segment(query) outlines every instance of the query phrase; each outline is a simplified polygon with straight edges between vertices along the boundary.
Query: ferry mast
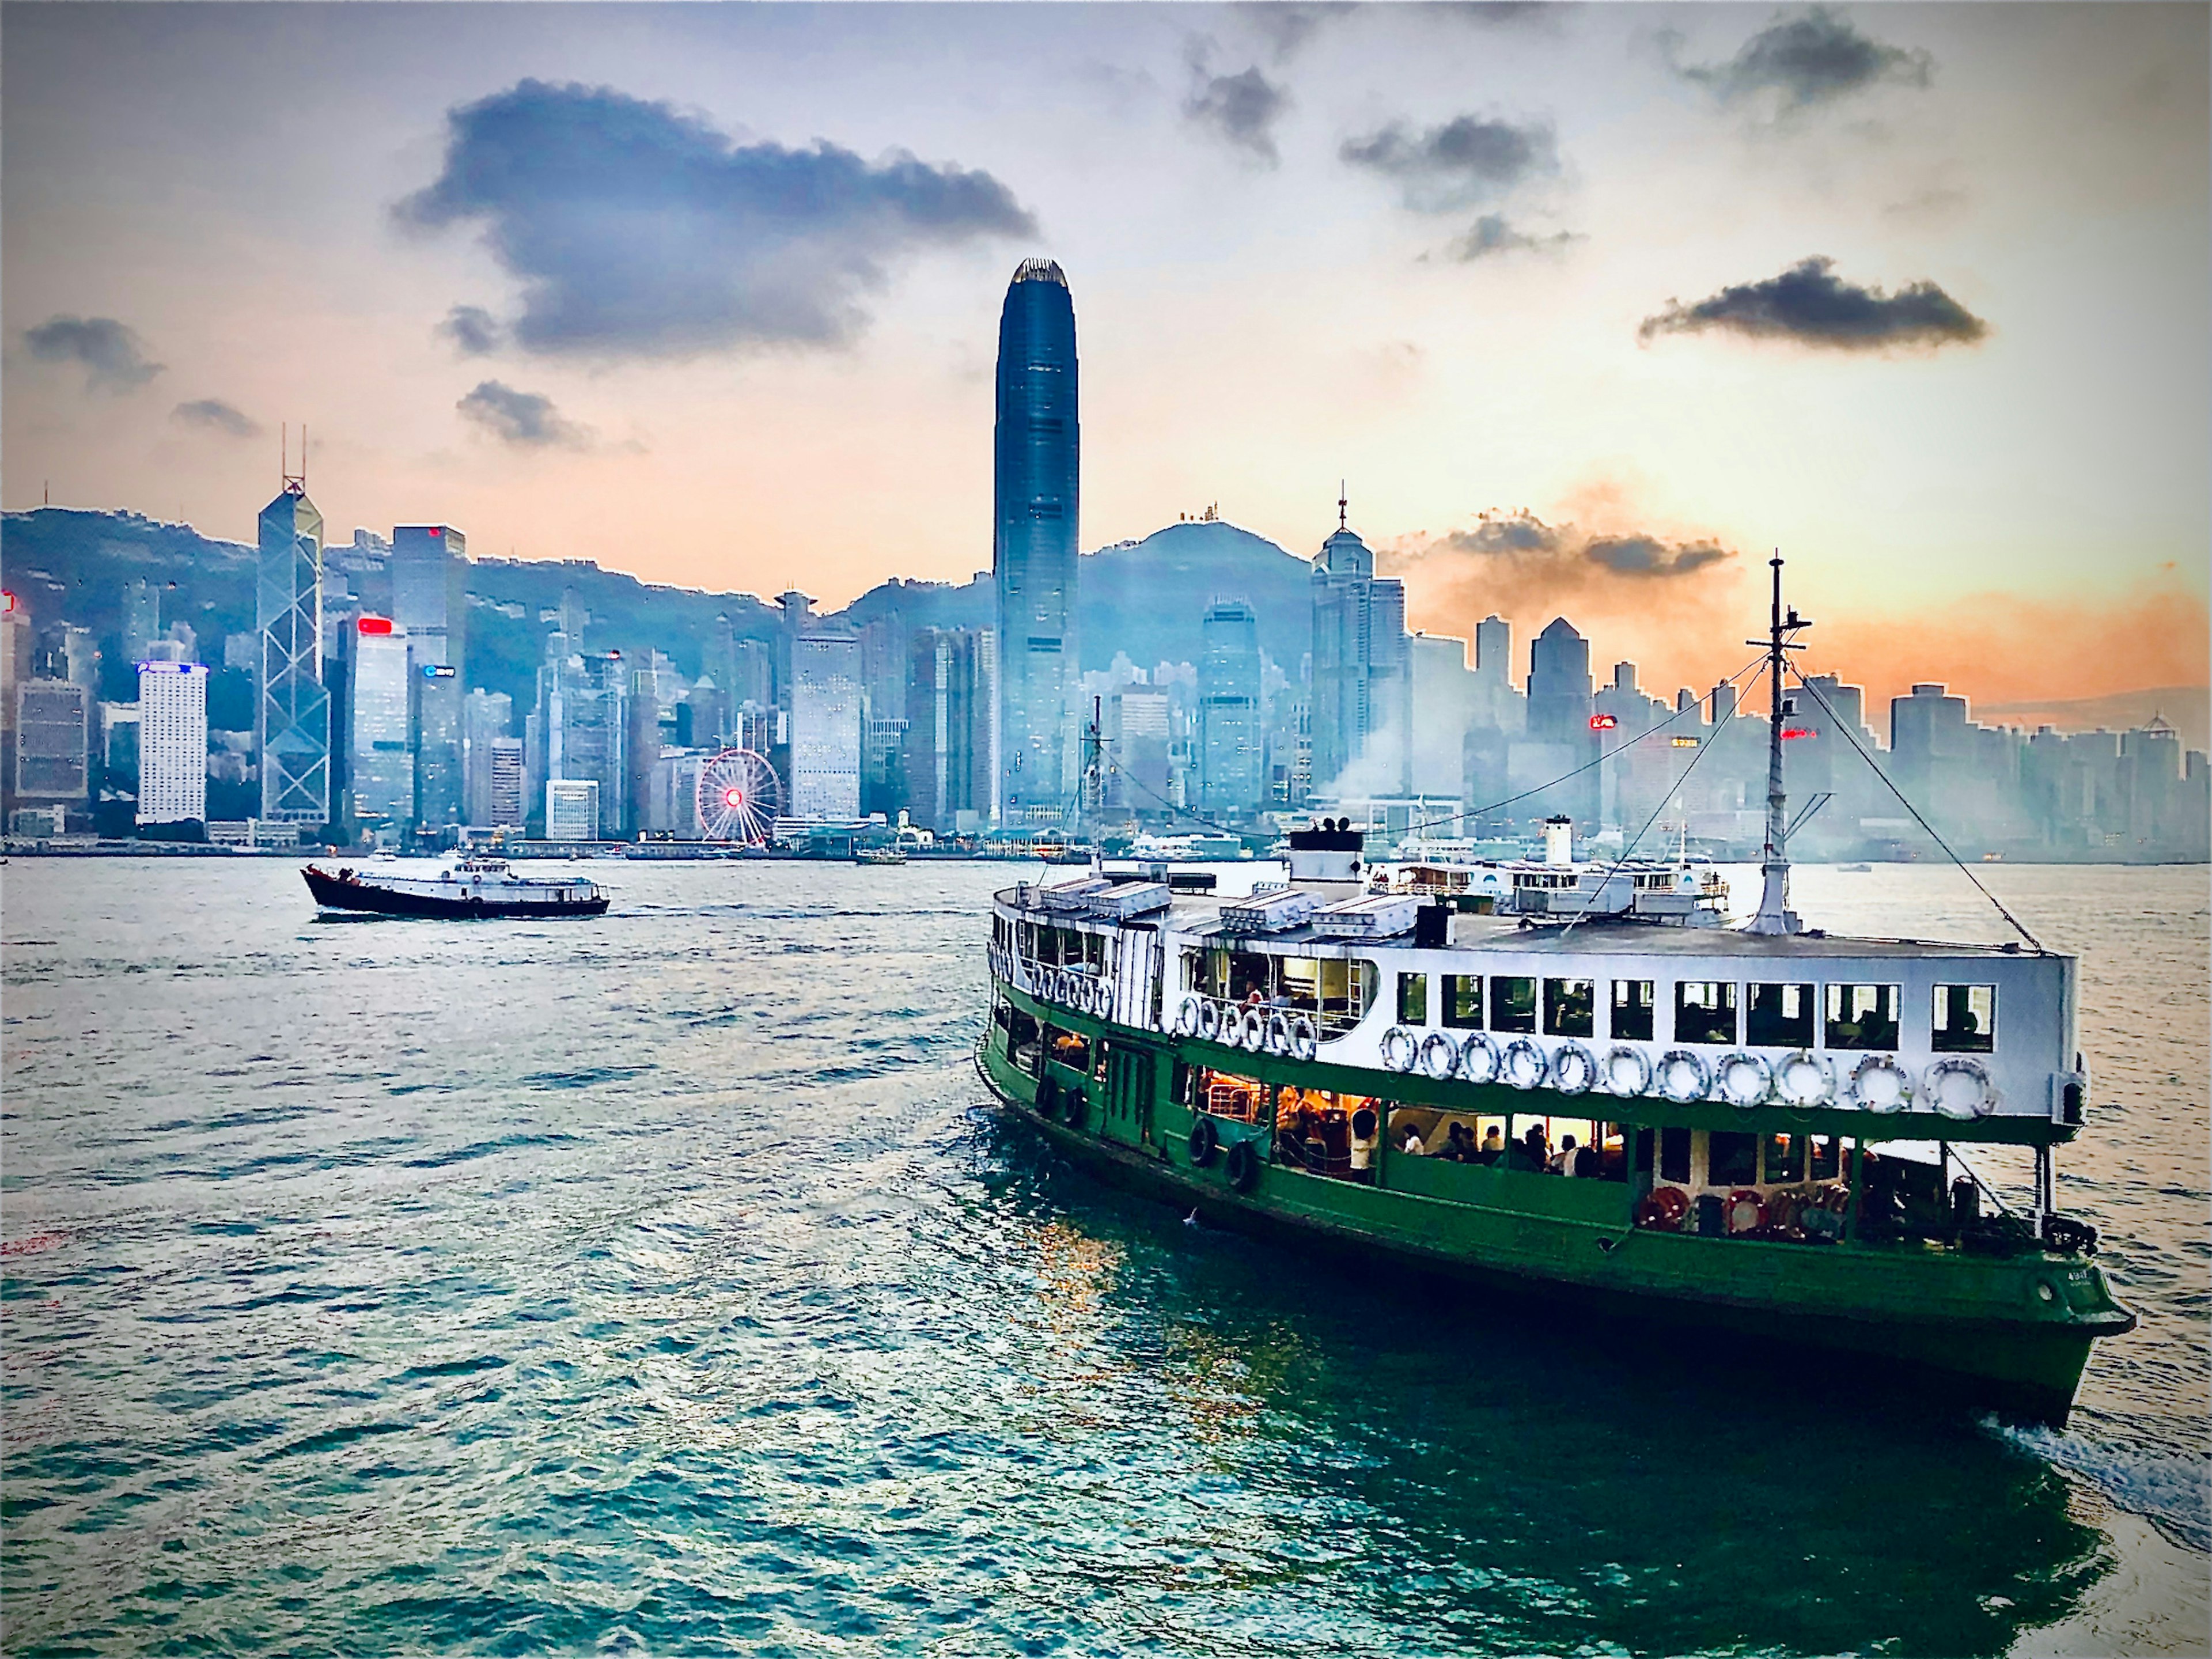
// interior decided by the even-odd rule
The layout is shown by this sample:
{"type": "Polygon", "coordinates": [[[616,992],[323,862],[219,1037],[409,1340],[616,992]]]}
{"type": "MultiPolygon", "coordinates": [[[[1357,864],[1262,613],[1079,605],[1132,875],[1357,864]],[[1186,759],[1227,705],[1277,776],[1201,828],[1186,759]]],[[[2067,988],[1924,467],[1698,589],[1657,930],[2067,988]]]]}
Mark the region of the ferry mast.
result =
{"type": "Polygon", "coordinates": [[[1784,617],[1782,598],[1783,560],[1778,551],[1770,562],[1772,573],[1769,638],[1748,642],[1766,647],[1770,702],[1769,757],[1766,824],[1762,866],[1762,894],[1758,911],[1745,930],[1758,934],[1791,934],[1802,931],[1802,921],[1787,907],[1789,865],[1786,851],[1786,803],[1783,769],[1784,684],[1788,652],[1803,648],[1793,636],[1809,624],[1791,607],[1784,617]]]}

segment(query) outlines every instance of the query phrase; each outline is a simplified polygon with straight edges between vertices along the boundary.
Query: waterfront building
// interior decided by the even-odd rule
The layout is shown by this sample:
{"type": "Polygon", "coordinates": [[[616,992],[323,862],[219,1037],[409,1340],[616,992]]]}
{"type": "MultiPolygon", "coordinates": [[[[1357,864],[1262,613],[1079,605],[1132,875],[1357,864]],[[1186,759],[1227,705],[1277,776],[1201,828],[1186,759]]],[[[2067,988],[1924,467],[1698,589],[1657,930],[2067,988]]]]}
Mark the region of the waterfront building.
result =
{"type": "Polygon", "coordinates": [[[420,826],[434,830],[464,823],[465,742],[462,726],[462,688],[459,670],[453,665],[420,659],[414,653],[411,635],[409,641],[415,704],[414,720],[415,820],[420,826]]]}
{"type": "Polygon", "coordinates": [[[1076,334],[1071,294],[1063,270],[1051,260],[1031,258],[1018,266],[1001,307],[996,378],[994,569],[998,665],[999,753],[1004,814],[1009,823],[1039,826],[1055,823],[1073,809],[1079,732],[1073,702],[1080,667],[1077,633],[1079,501],[1079,431],[1076,334]]]}
{"type": "Polygon", "coordinates": [[[1174,775],[1174,720],[1172,698],[1167,691],[1146,686],[1128,686],[1109,698],[1103,715],[1103,735],[1116,763],[1107,780],[1106,805],[1140,816],[1157,815],[1176,805],[1174,775]]]}
{"type": "Polygon", "coordinates": [[[521,822],[520,818],[502,819],[492,816],[492,742],[510,737],[513,717],[512,700],[507,694],[490,692],[480,688],[470,691],[462,702],[461,729],[464,775],[465,822],[473,825],[488,826],[521,822]]]}
{"type": "Polygon", "coordinates": [[[198,665],[149,659],[138,665],[137,823],[144,825],[205,820],[208,769],[207,670],[198,665]]]}
{"type": "Polygon", "coordinates": [[[87,688],[68,678],[25,680],[18,685],[15,711],[14,785],[15,799],[27,802],[82,803],[88,799],[89,717],[92,697],[87,688]]]}
{"type": "Polygon", "coordinates": [[[462,532],[445,525],[396,526],[392,535],[387,562],[392,590],[392,620],[407,636],[412,662],[464,667],[465,659],[466,595],[465,538],[462,532]]]}
{"type": "Polygon", "coordinates": [[[415,764],[410,738],[412,701],[407,638],[388,617],[363,613],[355,621],[347,677],[347,784],[352,820],[402,827],[416,817],[415,764]]]}
{"type": "Polygon", "coordinates": [[[136,795],[138,785],[139,725],[139,704],[136,701],[127,703],[103,702],[99,705],[100,736],[99,742],[104,790],[136,795]]]}
{"type": "Polygon", "coordinates": [[[15,721],[20,684],[30,676],[34,642],[27,609],[12,591],[0,590],[0,785],[9,796],[13,796],[15,721]]]}
{"type": "Polygon", "coordinates": [[[1315,561],[1312,573],[1311,787],[1320,795],[1403,795],[1409,793],[1410,680],[1403,584],[1375,577],[1373,554],[1346,523],[1346,501],[1340,501],[1340,528],[1327,538],[1315,561]]]}
{"type": "Polygon", "coordinates": [[[973,832],[987,823],[995,763],[990,746],[994,693],[988,665],[987,631],[924,628],[910,633],[901,766],[906,806],[915,822],[939,834],[973,832]]]}
{"type": "Polygon", "coordinates": [[[524,745],[521,740],[512,737],[496,737],[488,740],[486,800],[483,816],[471,820],[486,827],[521,827],[525,823],[526,791],[524,745]]]}
{"type": "Polygon", "coordinates": [[[1480,712],[1482,686],[1479,676],[1468,665],[1467,640],[1415,633],[1407,641],[1413,719],[1409,732],[1411,787],[1416,795],[1461,798],[1464,781],[1463,744],[1467,732],[1477,723],[1480,712]]]}
{"type": "Polygon", "coordinates": [[[1256,811],[1262,801],[1265,756],[1260,702],[1261,671],[1256,616],[1251,605],[1239,598],[1212,603],[1202,618],[1203,659],[1199,666],[1197,751],[1200,809],[1209,814],[1241,815],[1256,811]]]}
{"type": "Polygon", "coordinates": [[[284,489],[259,514],[256,623],[262,644],[255,729],[260,769],[263,818],[282,823],[323,823],[331,817],[331,702],[323,680],[321,637],[322,516],[305,494],[304,476],[286,477],[284,489]]]}
{"type": "Polygon", "coordinates": [[[595,783],[594,832],[619,829],[628,782],[628,677],[619,652],[586,654],[572,647],[571,641],[580,637],[582,620],[564,600],[564,621],[574,623],[574,633],[566,627],[548,636],[547,657],[539,672],[538,741],[544,748],[536,774],[549,785],[555,781],[589,781],[595,783]]]}
{"type": "Polygon", "coordinates": [[[589,842],[599,839],[600,805],[599,784],[595,779],[550,779],[545,787],[545,838],[553,841],[589,842]]]}
{"type": "Polygon", "coordinates": [[[858,638],[849,629],[819,623],[793,642],[793,692],[790,715],[791,814],[795,817],[848,821],[859,816],[862,752],[863,693],[858,638]]]}

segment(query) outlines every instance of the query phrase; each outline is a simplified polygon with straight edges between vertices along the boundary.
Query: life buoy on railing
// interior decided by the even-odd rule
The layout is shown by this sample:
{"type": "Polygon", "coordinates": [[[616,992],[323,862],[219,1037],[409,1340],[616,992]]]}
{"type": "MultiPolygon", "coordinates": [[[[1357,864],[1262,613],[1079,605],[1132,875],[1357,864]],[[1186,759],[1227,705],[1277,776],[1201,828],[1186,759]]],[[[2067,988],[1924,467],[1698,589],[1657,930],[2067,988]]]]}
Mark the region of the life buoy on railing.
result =
{"type": "Polygon", "coordinates": [[[1204,999],[1200,1002],[1198,1016],[1197,1033],[1204,1041],[1213,1042],[1220,1038],[1223,1021],[1223,1012],[1220,1005],[1210,999],[1204,999]]]}
{"type": "Polygon", "coordinates": [[[1264,1045],[1267,1052],[1279,1055],[1290,1055],[1292,1048],[1291,1021],[1283,1012],[1278,1010],[1270,1012],[1267,1018],[1264,1045]]]}
{"type": "Polygon", "coordinates": [[[1588,1049],[1578,1042],[1568,1041],[1553,1053],[1551,1062],[1553,1085],[1560,1091],[1570,1096],[1577,1096],[1589,1092],[1598,1079],[1599,1071],[1597,1063],[1588,1049]]]}
{"type": "Polygon", "coordinates": [[[1239,1034],[1239,1046],[1248,1052],[1257,1053],[1265,1048],[1267,1024],[1267,1011],[1261,1007],[1247,1007],[1242,1015],[1239,1034]]]}
{"type": "Polygon", "coordinates": [[[1689,1196],[1680,1188],[1669,1186],[1657,1188],[1638,1202],[1634,1216],[1635,1226],[1643,1229],[1673,1232],[1679,1230],[1690,1208],[1689,1196]]]}
{"type": "Polygon", "coordinates": [[[1602,1066],[1602,1080],[1607,1092],[1619,1097],[1633,1098],[1647,1094],[1652,1086],[1653,1069],[1650,1058],[1642,1050],[1618,1044],[1607,1052],[1602,1066]]]}
{"type": "Polygon", "coordinates": [[[1542,1049],[1530,1038],[1523,1036],[1516,1038],[1506,1046],[1501,1057],[1500,1070],[1502,1080],[1518,1089],[1528,1091],[1543,1086],[1550,1067],[1542,1049]]]}
{"type": "Polygon", "coordinates": [[[1209,1163],[1218,1144],[1218,1133],[1214,1121],[1208,1115],[1200,1114],[1194,1121],[1188,1139],[1188,1149],[1191,1163],[1195,1167],[1203,1167],[1209,1163]]]}
{"type": "Polygon", "coordinates": [[[1762,1057],[1739,1050],[1724,1056],[1715,1069],[1715,1091],[1724,1102],[1744,1109],[1754,1108],[1766,1099],[1773,1085],[1772,1070],[1762,1057]]]}
{"type": "Polygon", "coordinates": [[[1691,1050],[1678,1048],[1666,1052],[1655,1071],[1655,1079],[1662,1096],[1680,1105],[1704,1099],[1711,1091],[1711,1073],[1703,1058],[1691,1050]]]}
{"type": "Polygon", "coordinates": [[[1411,1070],[1419,1054],[1419,1044],[1413,1034],[1401,1026],[1394,1026],[1384,1035],[1381,1043],[1382,1057],[1385,1065],[1394,1071],[1406,1073],[1411,1070]]]}
{"type": "Polygon", "coordinates": [[[1460,1057],[1457,1046],[1449,1036],[1439,1031],[1431,1033],[1421,1042],[1419,1055],[1421,1068],[1431,1079],[1441,1081],[1450,1078],[1458,1068],[1460,1057]]]}
{"type": "Polygon", "coordinates": [[[1225,1165],[1225,1173],[1229,1185],[1239,1194],[1249,1193],[1258,1182],[1260,1166],[1258,1155],[1250,1139],[1240,1139],[1230,1147],[1225,1165]]]}
{"type": "Polygon", "coordinates": [[[1766,1225],[1768,1216],[1766,1202],[1757,1190],[1747,1188],[1732,1191],[1726,1200],[1723,1213],[1726,1231],[1731,1235],[1756,1232],[1766,1225]]]}
{"type": "Polygon", "coordinates": [[[1174,1030],[1176,1035],[1187,1037],[1197,1035],[1200,1028],[1201,999],[1194,994],[1185,994],[1177,1008],[1174,1023],[1174,1030]]]}
{"type": "Polygon", "coordinates": [[[1909,1073],[1893,1056],[1872,1054],[1857,1063],[1850,1079],[1850,1098],[1859,1106],[1878,1114],[1889,1115],[1905,1110],[1911,1103],[1913,1091],[1909,1073]]]}
{"type": "Polygon", "coordinates": [[[1832,1065],[1825,1055],[1801,1048],[1783,1057],[1773,1067],[1773,1093],[1785,1104],[1802,1109],[1829,1105],[1834,1099],[1835,1085],[1832,1065]]]}
{"type": "Polygon", "coordinates": [[[1318,1042],[1318,1036],[1313,1020],[1302,1013],[1291,1023],[1291,1057],[1301,1061],[1310,1061],[1316,1056],[1318,1042]]]}
{"type": "Polygon", "coordinates": [[[1923,1075],[1921,1093],[1943,1116],[1962,1120],[1988,1116],[1997,1104],[1997,1091],[1987,1069],[1979,1061],[1965,1056],[1949,1056],[1934,1062],[1923,1075]]]}
{"type": "Polygon", "coordinates": [[[1498,1082],[1501,1074],[1502,1055],[1498,1046],[1488,1034],[1478,1031],[1470,1033],[1462,1042],[1460,1057],[1461,1074],[1474,1084],[1486,1085],[1498,1082]]]}

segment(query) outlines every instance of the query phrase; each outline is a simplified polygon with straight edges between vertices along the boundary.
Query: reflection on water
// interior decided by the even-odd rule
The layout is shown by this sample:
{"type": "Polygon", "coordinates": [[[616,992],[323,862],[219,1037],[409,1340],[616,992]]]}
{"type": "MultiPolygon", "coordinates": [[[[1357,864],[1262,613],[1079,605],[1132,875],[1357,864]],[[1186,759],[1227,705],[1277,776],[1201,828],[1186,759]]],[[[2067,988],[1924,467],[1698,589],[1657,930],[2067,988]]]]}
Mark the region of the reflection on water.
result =
{"type": "MultiPolygon", "coordinates": [[[[621,867],[616,914],[599,924],[318,928],[283,866],[47,865],[8,871],[0,1298],[6,1404],[4,1593],[10,1653],[198,1644],[233,1651],[933,1649],[1082,1653],[2192,1651],[2203,1649],[2203,873],[2070,872],[2057,889],[2087,955],[2085,1025],[2103,1095],[2128,1100],[2066,1165],[2144,1330],[2099,1353],[2067,1433],[2008,1432],[1907,1400],[1871,1402],[1742,1339],[1656,1338],[1254,1243],[1093,1184],[985,1107],[969,1060],[981,1001],[980,902],[1000,872],[973,867],[621,867]],[[2138,1029],[2148,988],[2180,1004],[2163,1052],[2138,1029]]],[[[1863,907],[1935,910],[1926,870],[1801,876],[1802,908],[1863,907]]]]}

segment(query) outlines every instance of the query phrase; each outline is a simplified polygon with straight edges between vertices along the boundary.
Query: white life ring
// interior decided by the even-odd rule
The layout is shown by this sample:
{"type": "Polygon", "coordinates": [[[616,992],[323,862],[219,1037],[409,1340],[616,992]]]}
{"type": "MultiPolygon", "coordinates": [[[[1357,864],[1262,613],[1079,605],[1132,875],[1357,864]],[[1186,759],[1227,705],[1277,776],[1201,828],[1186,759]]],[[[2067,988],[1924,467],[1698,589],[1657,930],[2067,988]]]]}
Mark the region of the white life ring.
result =
{"type": "Polygon", "coordinates": [[[1552,1057],[1551,1068],[1553,1087],[1570,1097],[1588,1093],[1599,1079],[1599,1068],[1596,1061],[1587,1048],[1578,1042],[1570,1041],[1559,1046],[1552,1057]]]}
{"type": "Polygon", "coordinates": [[[1499,1069],[1502,1080],[1520,1090],[1529,1091],[1544,1085],[1550,1067],[1542,1049],[1530,1038],[1522,1036],[1516,1038],[1505,1047],[1501,1058],[1499,1069]]]}
{"type": "Polygon", "coordinates": [[[1266,1024],[1265,1046],[1267,1052],[1279,1055],[1289,1055],[1292,1049],[1292,1031],[1290,1019],[1282,1011],[1270,1011],[1266,1024]]]}
{"type": "Polygon", "coordinates": [[[1772,1073],[1774,1096],[1784,1104],[1798,1108],[1814,1108],[1829,1105],[1834,1099],[1835,1085],[1832,1064],[1824,1055],[1802,1048],[1786,1055],[1774,1064],[1772,1073]]]}
{"type": "Polygon", "coordinates": [[[1381,1044],[1382,1057],[1386,1066],[1395,1072],[1405,1073],[1411,1070],[1418,1056],[1419,1045],[1411,1032],[1401,1026],[1393,1026],[1382,1037],[1381,1044]]]}
{"type": "Polygon", "coordinates": [[[1719,1097],[1731,1105],[1747,1109],[1763,1103],[1771,1091],[1773,1081],[1772,1069],[1761,1056],[1739,1050],[1724,1056],[1715,1069],[1714,1087],[1719,1097]]]}
{"type": "Polygon", "coordinates": [[[1607,1091],[1617,1097],[1632,1098],[1649,1093],[1653,1082],[1653,1067],[1649,1057],[1642,1050],[1618,1044],[1607,1051],[1601,1073],[1607,1091]]]}
{"type": "Polygon", "coordinates": [[[1492,1085],[1500,1079],[1503,1060],[1499,1047],[1486,1032],[1471,1032],[1463,1041],[1460,1060],[1462,1075],[1476,1085],[1492,1085]]]}
{"type": "Polygon", "coordinates": [[[1458,1068],[1460,1057],[1458,1048],[1451,1038],[1440,1031],[1430,1033],[1420,1043],[1419,1060],[1422,1070],[1431,1078],[1440,1081],[1450,1078],[1458,1068]]]}
{"type": "Polygon", "coordinates": [[[1223,1018],[1221,1006],[1210,999],[1201,999],[1197,1018],[1197,1033],[1204,1041],[1213,1042],[1220,1039],[1223,1018]]]}
{"type": "Polygon", "coordinates": [[[1240,1046],[1248,1052],[1257,1053],[1265,1048],[1267,1026],[1267,1010],[1253,1006],[1245,1010],[1242,1017],[1239,1035],[1240,1046]]]}
{"type": "Polygon", "coordinates": [[[1986,1068],[1978,1061],[1965,1056],[1949,1056],[1934,1062],[1923,1074],[1921,1091],[1928,1103],[1946,1117],[1962,1120],[1987,1116],[1998,1103],[1998,1093],[1986,1068]]]}
{"type": "Polygon", "coordinates": [[[1703,1057],[1688,1049],[1676,1048],[1666,1052],[1655,1069],[1655,1080],[1662,1095],[1680,1105],[1705,1098],[1712,1085],[1710,1070],[1703,1057]]]}
{"type": "Polygon", "coordinates": [[[1318,1044],[1316,1030],[1312,1020],[1302,1013],[1291,1024],[1291,1053],[1293,1058],[1302,1061],[1310,1061],[1316,1057],[1318,1044]]]}
{"type": "Polygon", "coordinates": [[[1857,1063],[1850,1079],[1850,1097],[1858,1106],[1878,1114],[1887,1115],[1903,1111],[1911,1103],[1913,1093],[1909,1073],[1893,1057],[1886,1054],[1869,1054],[1857,1063]]]}
{"type": "Polygon", "coordinates": [[[1188,1037],[1198,1034],[1200,1024],[1201,1000],[1196,994],[1186,994],[1179,1005],[1175,1017],[1174,1030],[1176,1035],[1188,1037]]]}

